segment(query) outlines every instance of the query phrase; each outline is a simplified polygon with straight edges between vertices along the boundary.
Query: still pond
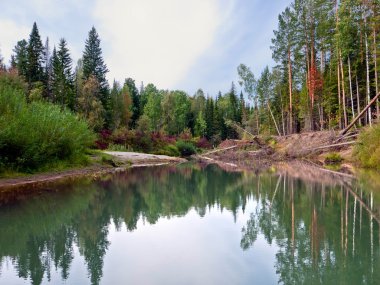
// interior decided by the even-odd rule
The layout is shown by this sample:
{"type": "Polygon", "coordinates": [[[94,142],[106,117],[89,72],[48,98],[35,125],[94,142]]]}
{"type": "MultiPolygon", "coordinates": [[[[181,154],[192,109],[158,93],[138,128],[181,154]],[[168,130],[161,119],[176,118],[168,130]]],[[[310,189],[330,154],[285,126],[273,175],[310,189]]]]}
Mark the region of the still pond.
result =
{"type": "Polygon", "coordinates": [[[33,195],[22,193],[0,195],[0,284],[230,284],[380,284],[380,239],[377,194],[358,186],[332,179],[330,182],[309,180],[283,173],[228,172],[215,165],[202,165],[191,163],[175,166],[163,166],[131,169],[94,180],[87,179],[34,191],[33,195]]]}

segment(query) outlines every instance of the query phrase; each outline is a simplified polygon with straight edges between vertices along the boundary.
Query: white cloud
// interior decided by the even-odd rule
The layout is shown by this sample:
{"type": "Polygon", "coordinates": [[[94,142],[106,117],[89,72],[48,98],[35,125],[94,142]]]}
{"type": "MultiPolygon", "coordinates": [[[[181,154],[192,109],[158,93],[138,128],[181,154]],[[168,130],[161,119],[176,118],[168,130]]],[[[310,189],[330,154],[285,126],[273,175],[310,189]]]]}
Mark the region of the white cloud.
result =
{"type": "Polygon", "coordinates": [[[0,19],[0,50],[5,62],[7,65],[13,52],[12,51],[17,42],[21,39],[27,39],[30,32],[30,27],[25,26],[17,24],[14,21],[5,19],[0,19]]]}
{"type": "Polygon", "coordinates": [[[220,7],[220,0],[193,0],[189,1],[169,0],[97,0],[93,16],[99,21],[97,25],[98,31],[102,40],[102,44],[105,54],[105,60],[110,70],[109,79],[122,80],[126,77],[132,77],[138,81],[151,82],[162,88],[173,88],[179,81],[185,77],[192,64],[211,46],[217,33],[218,28],[225,16],[220,7]]]}

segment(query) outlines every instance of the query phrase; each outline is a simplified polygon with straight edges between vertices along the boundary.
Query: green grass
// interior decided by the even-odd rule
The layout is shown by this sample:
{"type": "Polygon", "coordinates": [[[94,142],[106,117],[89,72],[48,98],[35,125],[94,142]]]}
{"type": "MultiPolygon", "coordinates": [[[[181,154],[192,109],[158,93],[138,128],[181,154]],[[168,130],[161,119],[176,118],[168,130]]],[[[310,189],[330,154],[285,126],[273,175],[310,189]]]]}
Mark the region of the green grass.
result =
{"type": "Polygon", "coordinates": [[[357,161],[361,167],[370,168],[380,169],[380,123],[367,128],[359,135],[358,140],[354,148],[354,157],[357,161]]]}

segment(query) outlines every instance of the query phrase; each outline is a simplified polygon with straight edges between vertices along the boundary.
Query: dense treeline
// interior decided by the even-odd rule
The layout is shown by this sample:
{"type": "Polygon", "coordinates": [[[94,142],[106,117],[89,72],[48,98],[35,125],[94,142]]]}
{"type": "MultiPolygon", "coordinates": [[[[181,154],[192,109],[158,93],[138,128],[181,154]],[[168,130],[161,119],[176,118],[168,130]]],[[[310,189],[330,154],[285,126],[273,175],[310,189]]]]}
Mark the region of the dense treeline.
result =
{"type": "MultiPolygon", "coordinates": [[[[201,88],[191,97],[183,91],[177,90],[160,90],[151,83],[137,87],[135,81],[131,78],[127,78],[122,84],[115,81],[110,87],[106,79],[108,69],[103,59],[99,36],[94,27],[90,31],[86,40],[83,55],[74,69],[67,42],[63,37],[51,53],[49,39],[43,45],[35,22],[28,40],[22,39],[15,45],[10,64],[9,71],[16,71],[24,78],[28,85],[27,101],[45,100],[70,110],[86,120],[93,129],[101,135],[98,146],[103,147],[110,143],[123,144],[133,141],[132,144],[139,145],[135,138],[156,133],[177,137],[184,134],[210,140],[214,144],[226,138],[236,138],[238,134],[233,123],[249,122],[250,108],[246,105],[242,92],[239,97],[235,84],[233,82],[230,90],[223,95],[220,91],[217,96],[206,96],[201,88]],[[115,140],[102,136],[111,132],[116,134],[115,140]]],[[[144,152],[152,150],[143,147],[144,152]]]]}
{"type": "MultiPolygon", "coordinates": [[[[28,40],[23,39],[16,43],[8,71],[17,71],[28,84],[27,101],[45,100],[70,110],[85,120],[99,135],[98,146],[102,148],[112,144],[144,151],[155,151],[154,137],[163,136],[166,140],[193,137],[200,138],[191,142],[197,144],[202,137],[209,145],[215,145],[223,139],[242,137],[242,128],[253,134],[288,134],[301,131],[343,128],[358,114],[379,91],[378,82],[378,58],[379,0],[296,0],[279,15],[278,28],[274,32],[271,49],[277,65],[271,69],[266,67],[257,79],[248,66],[241,64],[237,69],[240,92],[233,81],[229,92],[207,95],[200,89],[192,96],[180,90],[161,90],[151,83],[138,86],[132,78],[128,78],[122,83],[116,81],[110,86],[106,79],[108,69],[103,59],[100,38],[94,27],[90,31],[86,40],[83,55],[74,68],[67,42],[63,38],[51,52],[49,39],[43,44],[35,23],[28,40]],[[249,106],[244,99],[250,99],[249,106]]],[[[370,125],[379,116],[380,110],[378,101],[359,122],[360,125],[370,125]]],[[[7,69],[2,62],[1,69],[7,69]]]]}
{"type": "MultiPolygon", "coordinates": [[[[264,124],[277,122],[280,132],[285,134],[306,130],[319,130],[335,128],[344,128],[368,103],[379,91],[378,80],[378,58],[379,32],[380,23],[379,18],[380,0],[296,0],[279,15],[278,27],[272,40],[273,59],[279,64],[270,71],[265,69],[255,84],[260,108],[258,114],[266,114],[261,118],[260,123],[264,124]],[[274,118],[270,118],[270,112],[265,112],[269,107],[273,112],[274,118]]],[[[371,125],[374,120],[379,117],[379,101],[367,113],[359,123],[363,125],[371,125]]]]}

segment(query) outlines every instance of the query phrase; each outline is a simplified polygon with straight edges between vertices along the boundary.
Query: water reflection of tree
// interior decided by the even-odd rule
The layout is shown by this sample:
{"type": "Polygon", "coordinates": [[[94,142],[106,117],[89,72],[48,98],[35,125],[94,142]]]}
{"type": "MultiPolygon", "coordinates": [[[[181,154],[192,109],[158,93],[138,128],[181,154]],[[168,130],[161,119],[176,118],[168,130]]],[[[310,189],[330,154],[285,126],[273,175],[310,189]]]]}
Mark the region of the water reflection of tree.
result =
{"type": "Polygon", "coordinates": [[[366,194],[353,198],[344,188],[340,189],[325,187],[321,185],[307,185],[298,180],[294,180],[287,177],[257,176],[252,173],[227,173],[214,166],[210,166],[205,169],[195,163],[192,167],[161,167],[150,169],[130,169],[127,174],[120,173],[97,182],[67,186],[62,190],[23,200],[11,206],[0,207],[0,223],[2,230],[0,237],[0,262],[8,257],[15,266],[20,277],[31,279],[33,284],[40,284],[44,276],[49,280],[52,268],[59,269],[63,281],[68,278],[74,255],[74,248],[78,246],[80,254],[84,257],[92,284],[98,284],[103,274],[103,260],[109,246],[108,235],[109,225],[113,222],[117,229],[121,229],[124,223],[129,232],[135,230],[140,219],[153,224],[163,217],[183,216],[194,208],[200,216],[204,216],[210,207],[216,205],[222,210],[226,209],[232,212],[235,216],[240,208],[244,210],[248,200],[253,199],[257,204],[256,211],[252,214],[242,232],[241,247],[246,250],[253,246],[258,235],[263,235],[270,244],[275,243],[279,248],[276,258],[276,269],[279,275],[279,281],[285,284],[314,283],[329,283],[331,279],[341,283],[370,277],[369,283],[379,277],[377,267],[372,271],[373,265],[379,264],[379,245],[371,239],[370,231],[374,237],[379,228],[377,224],[372,225],[366,211],[358,201],[358,197],[368,204],[366,194]],[[367,247],[370,240],[373,247],[367,247]],[[356,275],[349,271],[355,269],[356,275]],[[358,252],[362,259],[358,260],[358,252]]]}
{"type": "MultiPolygon", "coordinates": [[[[379,267],[380,257],[379,243],[374,242],[374,237],[380,236],[379,225],[369,213],[370,206],[363,210],[364,204],[359,204],[357,195],[352,189],[345,187],[328,187],[318,184],[306,184],[288,177],[283,179],[283,195],[279,195],[273,186],[261,185],[260,192],[260,199],[254,212],[243,229],[241,244],[242,249],[246,250],[253,245],[258,235],[262,235],[270,243],[275,242],[279,248],[276,257],[275,269],[279,276],[279,283],[288,284],[377,284],[380,277],[379,267]],[[360,208],[360,218],[356,208],[360,208]],[[360,227],[355,226],[358,222],[360,227]]],[[[361,193],[361,201],[365,203],[366,199],[372,200],[361,193]]]]}
{"type": "Polygon", "coordinates": [[[62,281],[68,278],[74,255],[74,247],[77,246],[87,265],[89,276],[92,284],[98,284],[102,278],[103,259],[109,245],[108,234],[109,226],[112,220],[118,230],[124,223],[129,231],[133,231],[141,218],[150,223],[155,223],[162,217],[184,216],[191,209],[195,209],[201,216],[205,215],[209,207],[218,204],[221,209],[226,208],[235,214],[241,205],[245,201],[250,188],[240,182],[252,178],[236,173],[226,173],[213,165],[205,170],[194,164],[194,167],[162,167],[151,169],[132,169],[127,174],[121,173],[94,183],[66,186],[58,191],[52,191],[43,195],[33,197],[0,207],[0,223],[2,230],[0,237],[0,263],[8,257],[15,266],[20,278],[30,279],[33,284],[40,284],[45,276],[49,281],[52,268],[60,269],[62,281]]]}

